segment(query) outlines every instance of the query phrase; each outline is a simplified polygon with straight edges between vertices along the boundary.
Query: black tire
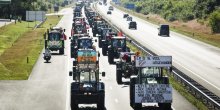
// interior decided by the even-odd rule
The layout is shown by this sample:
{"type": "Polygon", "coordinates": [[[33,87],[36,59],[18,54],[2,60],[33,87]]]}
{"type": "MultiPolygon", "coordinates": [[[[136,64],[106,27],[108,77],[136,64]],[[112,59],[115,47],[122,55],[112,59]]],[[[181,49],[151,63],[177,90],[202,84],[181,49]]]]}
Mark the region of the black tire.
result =
{"type": "Polygon", "coordinates": [[[78,108],[78,104],[74,101],[73,97],[71,97],[71,110],[77,110],[78,108]]]}
{"type": "Polygon", "coordinates": [[[104,56],[108,55],[107,54],[107,49],[105,45],[103,45],[102,50],[103,57],[104,56]]]}
{"type": "Polygon", "coordinates": [[[102,48],[102,41],[100,39],[98,43],[99,48],[102,48]]]}
{"type": "Polygon", "coordinates": [[[101,95],[99,100],[97,104],[97,109],[100,110],[104,110],[105,108],[105,97],[103,92],[102,95],[101,95]]]}
{"type": "Polygon", "coordinates": [[[45,40],[45,50],[47,47],[47,40],[45,40]]]}
{"type": "Polygon", "coordinates": [[[109,50],[108,59],[109,64],[113,64],[114,62],[114,57],[112,52],[110,51],[109,50]]]}
{"type": "Polygon", "coordinates": [[[136,78],[131,78],[130,81],[129,92],[130,90],[130,106],[133,107],[134,105],[134,99],[135,101],[134,95],[135,97],[134,92],[134,87],[136,80],[136,78]]]}
{"type": "Polygon", "coordinates": [[[158,103],[158,105],[160,109],[161,110],[171,110],[171,103],[158,103]]]}
{"type": "MultiPolygon", "coordinates": [[[[142,107],[142,103],[135,103],[134,106],[134,110],[140,110],[142,107]]],[[[166,110],[168,109],[163,109],[166,110]]]]}
{"type": "Polygon", "coordinates": [[[121,70],[116,70],[116,80],[118,84],[122,84],[123,83],[122,80],[122,74],[121,70]]]}
{"type": "Polygon", "coordinates": [[[62,48],[59,50],[59,54],[62,54],[60,55],[64,54],[64,48],[62,48]]]}

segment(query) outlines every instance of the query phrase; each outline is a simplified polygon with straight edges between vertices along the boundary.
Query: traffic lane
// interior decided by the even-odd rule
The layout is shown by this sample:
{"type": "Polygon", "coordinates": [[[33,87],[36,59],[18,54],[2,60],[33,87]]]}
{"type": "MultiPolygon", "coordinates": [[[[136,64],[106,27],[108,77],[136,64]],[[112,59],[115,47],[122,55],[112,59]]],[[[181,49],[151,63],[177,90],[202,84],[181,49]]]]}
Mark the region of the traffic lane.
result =
{"type": "MultiPolygon", "coordinates": [[[[174,90],[173,93],[173,97],[174,101],[172,105],[173,105],[174,108],[178,110],[182,110],[183,108],[182,104],[183,105],[187,105],[187,107],[184,106],[184,109],[192,110],[196,110],[197,109],[193,106],[183,97],[177,92],[174,90]],[[179,103],[181,100],[181,104],[179,103]]],[[[118,23],[121,21],[117,22],[118,23]]],[[[129,30],[132,31],[134,30],[129,30]]],[[[113,79],[115,79],[114,77],[113,79]]],[[[111,20],[112,22],[112,19],[111,20]]],[[[128,104],[129,106],[129,103],[128,104]]]]}
{"type": "MultiPolygon", "coordinates": [[[[52,110],[50,109],[57,110],[61,110],[65,109],[66,101],[66,70],[66,59],[65,55],[60,55],[52,56],[51,63],[44,63],[42,52],[37,62],[34,67],[30,77],[29,76],[29,80],[17,81],[0,81],[0,94],[1,92],[0,99],[0,109],[3,110],[9,110],[13,109],[20,110],[52,110]]],[[[68,27],[68,15],[64,15],[64,16],[61,21],[58,25],[64,27],[68,27]],[[64,24],[66,25],[61,25],[64,24]]]]}
{"type": "MultiPolygon", "coordinates": [[[[116,17],[124,16],[121,12],[116,9],[115,10],[111,16],[109,16],[110,20],[116,24],[120,25],[120,28],[122,28],[122,30],[130,35],[134,36],[135,39],[146,46],[151,50],[160,55],[172,55],[174,60],[173,61],[180,65],[173,65],[175,66],[182,67],[179,69],[185,72],[195,80],[202,84],[217,94],[220,94],[219,91],[219,87],[218,80],[220,77],[217,73],[219,73],[220,69],[217,68],[220,66],[220,64],[215,61],[220,59],[219,57],[220,55],[218,49],[212,46],[209,45],[205,48],[203,47],[208,45],[206,44],[202,43],[191,39],[189,38],[180,37],[171,35],[171,37],[161,37],[157,36],[157,30],[155,27],[153,28],[143,23],[139,23],[137,19],[138,25],[138,30],[128,30],[127,27],[129,25],[123,25],[126,24],[126,20],[117,19],[117,21],[113,19],[116,17]],[[200,67],[202,69],[194,68],[196,67],[200,67]],[[146,36],[146,32],[147,34],[149,36],[146,36]],[[212,56],[212,58],[209,57],[212,56]],[[143,38],[144,35],[144,40],[143,38]],[[193,63],[188,63],[191,62],[193,63]],[[194,63],[197,62],[199,63],[194,63]]],[[[107,7],[103,7],[101,11],[104,15],[105,13],[105,8],[107,11],[107,7]]]]}

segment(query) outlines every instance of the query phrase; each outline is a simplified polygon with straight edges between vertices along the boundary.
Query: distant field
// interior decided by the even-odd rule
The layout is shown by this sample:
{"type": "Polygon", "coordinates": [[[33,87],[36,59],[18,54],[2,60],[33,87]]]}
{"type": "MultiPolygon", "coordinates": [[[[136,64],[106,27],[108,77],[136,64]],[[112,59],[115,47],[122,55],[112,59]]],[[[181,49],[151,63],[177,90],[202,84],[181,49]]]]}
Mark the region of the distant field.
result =
{"type": "MultiPolygon", "coordinates": [[[[43,25],[43,28],[40,28],[33,30],[31,28],[27,28],[27,22],[17,23],[16,27],[13,23],[7,26],[6,26],[2,29],[1,27],[0,30],[0,49],[1,53],[0,60],[0,79],[3,80],[23,80],[28,79],[34,65],[38,58],[41,51],[44,46],[43,35],[44,32],[46,32],[46,29],[50,27],[50,24],[55,25],[59,22],[58,21],[63,17],[52,16],[49,16],[47,20],[43,25]],[[27,58],[29,59],[28,64],[27,62],[27,58]]],[[[34,22],[29,24],[30,25],[36,24],[34,22]]]]}

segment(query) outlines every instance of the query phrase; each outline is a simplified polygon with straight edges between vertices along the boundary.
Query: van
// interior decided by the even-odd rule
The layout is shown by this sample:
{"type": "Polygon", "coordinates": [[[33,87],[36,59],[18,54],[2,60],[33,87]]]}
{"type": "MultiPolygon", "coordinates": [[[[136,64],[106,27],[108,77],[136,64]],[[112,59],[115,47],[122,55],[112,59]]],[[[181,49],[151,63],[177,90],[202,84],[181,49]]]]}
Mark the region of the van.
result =
{"type": "Polygon", "coordinates": [[[169,38],[170,34],[169,29],[169,25],[165,24],[161,24],[159,28],[158,29],[159,32],[158,33],[159,36],[168,36],[169,38]]]}

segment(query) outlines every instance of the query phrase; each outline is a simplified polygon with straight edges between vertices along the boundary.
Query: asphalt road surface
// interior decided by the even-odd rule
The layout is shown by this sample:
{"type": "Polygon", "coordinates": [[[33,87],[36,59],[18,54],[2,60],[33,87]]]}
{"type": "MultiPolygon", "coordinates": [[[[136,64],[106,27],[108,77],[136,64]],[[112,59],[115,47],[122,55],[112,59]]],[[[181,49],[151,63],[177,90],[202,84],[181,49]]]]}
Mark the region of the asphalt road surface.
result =
{"type": "MultiPolygon", "coordinates": [[[[70,110],[70,83],[72,82],[72,78],[68,76],[69,69],[71,71],[72,60],[74,60],[70,58],[70,44],[68,39],[65,43],[65,55],[57,55],[55,52],[52,56],[50,63],[46,63],[43,59],[42,52],[28,80],[16,81],[0,81],[0,110],[70,110]]],[[[106,105],[106,110],[133,110],[129,105],[129,89],[128,85],[117,85],[115,78],[115,65],[109,65],[107,61],[107,57],[103,57],[101,54],[100,61],[100,72],[105,71],[107,76],[101,79],[105,84],[106,90],[105,99],[106,105]]],[[[173,110],[195,110],[197,109],[193,106],[174,90],[173,91],[173,110]]],[[[70,37],[70,31],[72,24],[72,9],[68,8],[70,9],[66,9],[65,14],[61,21],[59,22],[58,26],[61,26],[66,29],[66,35],[70,37]]],[[[96,110],[96,105],[80,105],[80,110],[96,110]]],[[[147,108],[154,108],[155,110],[158,108],[152,107],[156,104],[151,104],[150,107],[144,107],[147,108]]],[[[91,34],[91,30],[90,28],[90,36],[91,34]]],[[[98,47],[96,42],[96,47],[98,47]]],[[[98,49],[100,52],[102,50],[98,49]]]]}
{"type": "MultiPolygon", "coordinates": [[[[44,49],[41,53],[40,51],[40,56],[37,62],[34,67],[32,72],[28,80],[18,81],[0,81],[0,110],[65,110],[67,105],[66,106],[67,99],[66,97],[67,93],[67,89],[68,81],[67,83],[68,73],[68,62],[70,58],[68,58],[67,54],[69,54],[69,44],[67,40],[66,42],[65,47],[65,55],[57,55],[58,52],[54,52],[54,53],[50,61],[50,63],[46,63],[43,59],[43,55],[44,49]]],[[[72,19],[72,10],[73,9],[70,8],[66,9],[64,17],[62,19],[58,24],[58,26],[61,26],[66,29],[66,33],[69,37],[70,35],[70,31],[72,24],[71,25],[72,19]]]]}
{"type": "Polygon", "coordinates": [[[107,15],[107,13],[109,5],[107,6],[101,5],[97,5],[98,9],[101,13],[103,15],[107,17],[113,24],[122,29],[122,31],[129,35],[136,40],[154,52],[159,55],[171,55],[173,59],[173,65],[179,69],[187,75],[195,80],[205,87],[207,88],[217,95],[220,96],[220,62],[220,49],[210,45],[192,39],[180,34],[173,32],[170,33],[170,37],[164,37],[158,36],[158,29],[157,31],[158,26],[154,25],[136,17],[132,16],[134,21],[138,22],[137,23],[137,30],[134,30],[128,29],[128,21],[125,20],[127,19],[123,19],[123,14],[126,12],[123,12],[115,8],[111,15],[107,15]]]}

